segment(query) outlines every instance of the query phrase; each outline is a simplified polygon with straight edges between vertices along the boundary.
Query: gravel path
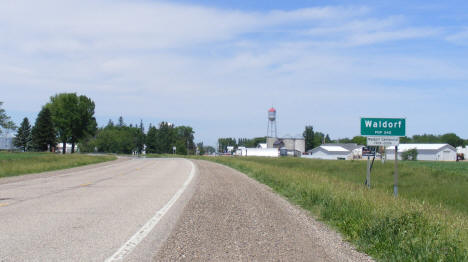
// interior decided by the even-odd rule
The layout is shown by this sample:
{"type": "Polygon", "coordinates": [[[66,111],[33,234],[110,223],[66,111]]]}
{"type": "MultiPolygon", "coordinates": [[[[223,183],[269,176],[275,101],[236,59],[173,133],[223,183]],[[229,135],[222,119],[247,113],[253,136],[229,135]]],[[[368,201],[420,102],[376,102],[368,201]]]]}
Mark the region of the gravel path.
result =
{"type": "Polygon", "coordinates": [[[373,261],[370,257],[356,251],[335,232],[323,224],[315,220],[304,211],[294,206],[274,193],[267,187],[230,168],[217,164],[205,161],[195,161],[198,166],[199,174],[196,183],[194,195],[185,208],[172,232],[155,257],[154,261],[311,261],[373,261]]]}

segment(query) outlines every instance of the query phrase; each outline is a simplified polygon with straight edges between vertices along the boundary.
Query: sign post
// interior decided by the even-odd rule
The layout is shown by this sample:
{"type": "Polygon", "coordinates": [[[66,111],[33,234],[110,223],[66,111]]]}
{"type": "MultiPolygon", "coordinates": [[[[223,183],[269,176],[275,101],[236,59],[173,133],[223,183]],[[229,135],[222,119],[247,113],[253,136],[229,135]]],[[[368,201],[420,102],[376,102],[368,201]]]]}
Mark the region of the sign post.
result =
{"type": "MultiPolygon", "coordinates": [[[[399,137],[403,137],[406,136],[406,118],[361,118],[361,135],[367,137],[367,146],[395,146],[395,160],[394,183],[394,196],[396,197],[398,194],[398,153],[399,137]]],[[[370,186],[370,176],[369,157],[368,160],[368,165],[367,178],[366,182],[369,188],[370,186]]],[[[364,155],[364,148],[363,150],[363,157],[364,155]]]]}
{"type": "Polygon", "coordinates": [[[398,146],[395,146],[395,164],[394,181],[394,196],[397,197],[398,195],[398,146]]]}
{"type": "MultiPolygon", "coordinates": [[[[375,160],[375,155],[376,151],[375,147],[371,147],[367,146],[369,147],[364,147],[362,150],[362,157],[367,156],[367,167],[366,184],[368,188],[370,188],[371,182],[370,178],[371,170],[371,164],[370,159],[371,155],[375,160]]],[[[372,165],[373,163],[375,161],[372,161],[372,165]]]]}

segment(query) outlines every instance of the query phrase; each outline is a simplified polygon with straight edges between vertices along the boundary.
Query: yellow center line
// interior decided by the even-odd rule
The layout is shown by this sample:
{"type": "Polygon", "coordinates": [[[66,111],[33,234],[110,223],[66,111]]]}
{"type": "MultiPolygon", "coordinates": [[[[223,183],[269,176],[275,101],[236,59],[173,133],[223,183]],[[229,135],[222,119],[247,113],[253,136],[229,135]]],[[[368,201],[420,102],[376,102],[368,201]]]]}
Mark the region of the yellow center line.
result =
{"type": "Polygon", "coordinates": [[[88,186],[92,184],[93,183],[88,183],[80,185],[81,186],[88,186]]]}
{"type": "Polygon", "coordinates": [[[8,206],[8,203],[0,203],[0,207],[8,206]]]}

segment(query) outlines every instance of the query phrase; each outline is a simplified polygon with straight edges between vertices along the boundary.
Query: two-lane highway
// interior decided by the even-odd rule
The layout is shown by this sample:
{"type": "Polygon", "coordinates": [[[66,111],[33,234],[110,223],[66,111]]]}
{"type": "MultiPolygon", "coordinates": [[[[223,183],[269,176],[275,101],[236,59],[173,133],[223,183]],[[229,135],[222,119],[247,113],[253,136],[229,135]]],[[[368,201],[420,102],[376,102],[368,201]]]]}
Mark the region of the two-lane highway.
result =
{"type": "Polygon", "coordinates": [[[373,261],[367,255],[357,252],[335,232],[274,193],[267,187],[232,169],[212,162],[178,159],[128,159],[67,170],[4,179],[0,179],[0,261],[205,261],[373,261]]]}
{"type": "Polygon", "coordinates": [[[180,198],[190,185],[196,169],[191,161],[179,159],[126,159],[99,165],[89,168],[81,168],[58,172],[47,175],[27,176],[23,179],[13,179],[0,181],[0,261],[115,261],[123,258],[133,260],[150,260],[159,245],[165,240],[177,215],[176,211],[181,209],[189,196],[180,198]],[[179,207],[174,206],[175,202],[179,207]]]}

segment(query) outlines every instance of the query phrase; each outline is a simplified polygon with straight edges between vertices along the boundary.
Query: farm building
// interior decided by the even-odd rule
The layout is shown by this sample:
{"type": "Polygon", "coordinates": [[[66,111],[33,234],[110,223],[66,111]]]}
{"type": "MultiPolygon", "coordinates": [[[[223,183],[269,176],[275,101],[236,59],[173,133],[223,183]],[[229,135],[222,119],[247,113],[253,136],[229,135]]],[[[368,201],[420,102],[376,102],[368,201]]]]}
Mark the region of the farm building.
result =
{"type": "Polygon", "coordinates": [[[305,142],[304,138],[283,138],[267,137],[267,148],[278,148],[289,151],[293,152],[297,151],[301,153],[305,153],[305,142]]]}
{"type": "Polygon", "coordinates": [[[279,157],[280,153],[279,149],[275,148],[263,148],[259,146],[260,147],[254,148],[239,147],[236,152],[236,155],[241,156],[254,156],[273,157],[279,157]]]}
{"type": "MultiPolygon", "coordinates": [[[[418,153],[417,160],[436,161],[456,161],[457,153],[456,149],[452,146],[448,144],[400,144],[398,147],[398,155],[401,160],[401,153],[412,149],[416,149],[418,153]]],[[[386,158],[390,160],[395,158],[395,147],[386,147],[386,158]]]]}
{"type": "Polygon", "coordinates": [[[324,144],[311,150],[307,151],[307,154],[302,156],[306,158],[321,159],[333,160],[348,159],[354,159],[356,154],[362,146],[358,146],[357,144],[324,144]]]}

